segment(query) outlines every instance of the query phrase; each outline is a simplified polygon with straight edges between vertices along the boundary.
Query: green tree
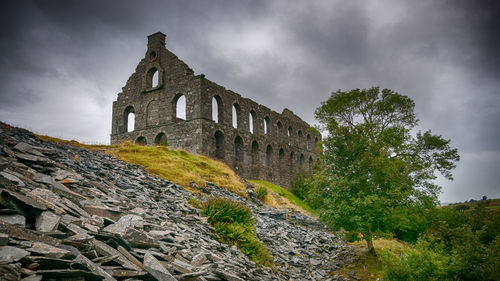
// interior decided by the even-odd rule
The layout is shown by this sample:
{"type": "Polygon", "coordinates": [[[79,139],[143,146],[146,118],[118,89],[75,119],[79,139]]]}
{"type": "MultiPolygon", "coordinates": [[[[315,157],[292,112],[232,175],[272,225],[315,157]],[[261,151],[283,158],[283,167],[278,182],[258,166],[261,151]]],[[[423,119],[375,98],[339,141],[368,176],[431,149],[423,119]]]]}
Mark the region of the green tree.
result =
{"type": "Polygon", "coordinates": [[[343,228],[348,231],[357,231],[362,234],[370,252],[375,254],[372,241],[373,235],[382,232],[391,232],[391,228],[402,221],[396,216],[409,212],[401,210],[418,209],[435,206],[440,188],[433,181],[437,170],[447,179],[452,179],[451,171],[459,159],[458,151],[450,147],[449,141],[428,131],[411,134],[418,122],[414,110],[414,103],[412,99],[388,89],[381,90],[377,87],[366,89],[356,89],[348,91],[339,91],[332,93],[331,97],[317,108],[315,115],[329,135],[323,140],[323,150],[320,156],[319,169],[315,171],[309,182],[311,190],[308,197],[309,202],[319,211],[320,218],[332,228],[343,228]]]}

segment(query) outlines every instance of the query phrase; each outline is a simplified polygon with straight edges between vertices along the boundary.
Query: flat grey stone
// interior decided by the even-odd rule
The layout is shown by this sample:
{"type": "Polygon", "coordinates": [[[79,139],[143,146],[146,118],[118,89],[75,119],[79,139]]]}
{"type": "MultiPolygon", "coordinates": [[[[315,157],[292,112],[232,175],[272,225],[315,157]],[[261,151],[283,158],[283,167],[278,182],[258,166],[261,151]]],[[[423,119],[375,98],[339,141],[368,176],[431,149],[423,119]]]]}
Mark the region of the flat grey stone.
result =
{"type": "Polygon", "coordinates": [[[8,244],[9,240],[9,235],[5,233],[0,233],[0,246],[4,246],[8,244]]]}
{"type": "Polygon", "coordinates": [[[25,227],[26,219],[23,215],[15,214],[11,214],[13,215],[0,215],[0,221],[11,224],[12,225],[16,225],[20,226],[25,227]]]}
{"type": "Polygon", "coordinates": [[[19,260],[24,257],[29,255],[30,253],[27,251],[16,247],[10,246],[4,246],[0,247],[0,264],[6,264],[14,262],[19,260]]]}
{"type": "Polygon", "coordinates": [[[18,185],[16,186],[22,187],[26,186],[24,182],[16,176],[11,174],[4,171],[3,170],[0,174],[2,176],[8,180],[16,184],[18,185]]]}

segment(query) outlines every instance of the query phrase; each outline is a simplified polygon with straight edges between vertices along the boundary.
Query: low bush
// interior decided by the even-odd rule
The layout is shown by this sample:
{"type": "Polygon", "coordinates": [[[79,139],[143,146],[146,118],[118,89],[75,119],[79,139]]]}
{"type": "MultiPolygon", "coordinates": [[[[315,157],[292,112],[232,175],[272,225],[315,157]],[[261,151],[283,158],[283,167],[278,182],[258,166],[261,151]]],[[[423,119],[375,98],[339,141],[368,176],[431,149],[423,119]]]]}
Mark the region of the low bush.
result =
{"type": "Polygon", "coordinates": [[[255,190],[255,192],[257,197],[260,201],[264,201],[267,195],[268,195],[268,191],[266,187],[262,186],[258,186],[255,190]]]}
{"type": "Polygon", "coordinates": [[[295,174],[292,178],[290,182],[292,193],[302,200],[305,200],[310,189],[310,185],[307,183],[307,179],[311,176],[311,173],[307,171],[300,171],[295,174]]]}
{"type": "Polygon", "coordinates": [[[239,202],[224,198],[211,198],[202,204],[202,215],[206,216],[208,221],[215,229],[220,238],[221,242],[232,245],[236,245],[239,249],[253,261],[260,265],[272,266],[273,261],[267,249],[262,242],[255,237],[254,230],[254,220],[250,209],[239,202]]]}

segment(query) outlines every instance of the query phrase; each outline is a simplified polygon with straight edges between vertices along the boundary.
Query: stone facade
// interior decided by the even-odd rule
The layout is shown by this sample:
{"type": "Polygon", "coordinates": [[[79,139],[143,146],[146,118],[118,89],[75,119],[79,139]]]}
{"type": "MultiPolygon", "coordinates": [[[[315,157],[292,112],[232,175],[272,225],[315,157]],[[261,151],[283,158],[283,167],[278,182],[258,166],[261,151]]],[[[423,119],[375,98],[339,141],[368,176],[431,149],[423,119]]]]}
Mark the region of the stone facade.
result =
{"type": "Polygon", "coordinates": [[[244,178],[266,180],[287,187],[293,174],[300,169],[310,169],[318,155],[317,144],[321,138],[320,134],[288,109],[284,109],[281,114],[227,89],[207,79],[202,75],[195,75],[192,69],[165,47],[165,35],[159,32],[148,36],[148,48],[144,58],[140,62],[113,104],[111,144],[127,141],[146,144],[166,144],[171,147],[182,148],[194,153],[205,155],[224,161],[244,178]],[[133,131],[129,127],[129,122],[134,122],[133,131]],[[130,121],[130,114],[134,114],[134,119],[130,121]]]}

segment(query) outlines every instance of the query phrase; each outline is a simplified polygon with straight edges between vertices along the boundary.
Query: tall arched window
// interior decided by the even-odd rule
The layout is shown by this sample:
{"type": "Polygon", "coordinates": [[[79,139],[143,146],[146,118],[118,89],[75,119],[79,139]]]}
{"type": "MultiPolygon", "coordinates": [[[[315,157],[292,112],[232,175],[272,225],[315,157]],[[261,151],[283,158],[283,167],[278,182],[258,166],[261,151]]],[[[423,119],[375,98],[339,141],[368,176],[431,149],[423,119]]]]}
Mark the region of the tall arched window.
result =
{"type": "Polygon", "coordinates": [[[270,122],[270,118],[266,116],[264,119],[264,134],[268,134],[270,122]]]}
{"type": "Polygon", "coordinates": [[[302,131],[303,130],[299,130],[298,132],[298,136],[301,138],[303,136],[302,131]]]}
{"type": "Polygon", "coordinates": [[[186,99],[184,95],[182,94],[177,94],[174,99],[173,106],[174,104],[175,116],[175,117],[181,119],[186,120],[186,99]]]}
{"type": "Polygon", "coordinates": [[[273,163],[272,162],[272,156],[273,150],[271,145],[269,144],[266,149],[266,165],[269,167],[271,167],[273,163]]]}
{"type": "Polygon", "coordinates": [[[278,128],[277,133],[278,137],[282,136],[283,130],[283,126],[281,122],[279,120],[277,123],[277,130],[278,128]]]}
{"type": "Polygon", "coordinates": [[[153,88],[158,86],[159,84],[159,71],[155,71],[152,77],[152,86],[153,88]]]}
{"type": "Polygon", "coordinates": [[[311,170],[312,168],[313,163],[313,159],[312,156],[310,156],[308,162],[308,169],[311,170]]]}
{"type": "Polygon", "coordinates": [[[290,153],[289,162],[289,166],[291,171],[293,171],[295,168],[295,153],[293,151],[290,153]]]}
{"type": "Polygon", "coordinates": [[[239,136],[238,135],[235,139],[234,144],[235,154],[235,158],[237,162],[243,162],[244,153],[243,150],[243,141],[241,137],[239,136]]]}
{"type": "Polygon", "coordinates": [[[291,126],[289,126],[288,129],[288,137],[292,136],[293,132],[293,130],[291,126]]]}
{"type": "Polygon", "coordinates": [[[214,154],[215,158],[220,159],[224,159],[224,134],[220,131],[216,131],[216,132],[214,135],[215,146],[215,150],[214,154]]]}
{"type": "Polygon", "coordinates": [[[217,95],[212,98],[212,120],[216,122],[217,123],[222,122],[222,112],[223,108],[222,103],[222,98],[221,100],[220,96],[217,95]]]}
{"type": "Polygon", "coordinates": [[[300,154],[299,161],[299,168],[302,169],[304,168],[305,156],[302,154],[300,154]]]}
{"type": "Polygon", "coordinates": [[[310,148],[311,137],[310,134],[307,134],[306,141],[306,149],[309,150],[310,148]]]}
{"type": "Polygon", "coordinates": [[[250,133],[252,133],[253,135],[254,131],[256,118],[256,114],[255,111],[251,110],[249,114],[249,129],[250,133]]]}
{"type": "Polygon", "coordinates": [[[238,128],[239,127],[238,125],[240,114],[240,107],[238,103],[234,103],[232,107],[232,125],[234,128],[238,128]]]}
{"type": "Polygon", "coordinates": [[[120,131],[123,132],[129,132],[134,131],[135,127],[135,117],[134,108],[131,106],[127,106],[124,111],[123,118],[124,125],[122,130],[120,131]]]}
{"type": "Polygon", "coordinates": [[[252,143],[251,149],[252,163],[253,164],[258,164],[259,160],[258,159],[258,149],[259,149],[257,141],[254,140],[252,143]]]}

